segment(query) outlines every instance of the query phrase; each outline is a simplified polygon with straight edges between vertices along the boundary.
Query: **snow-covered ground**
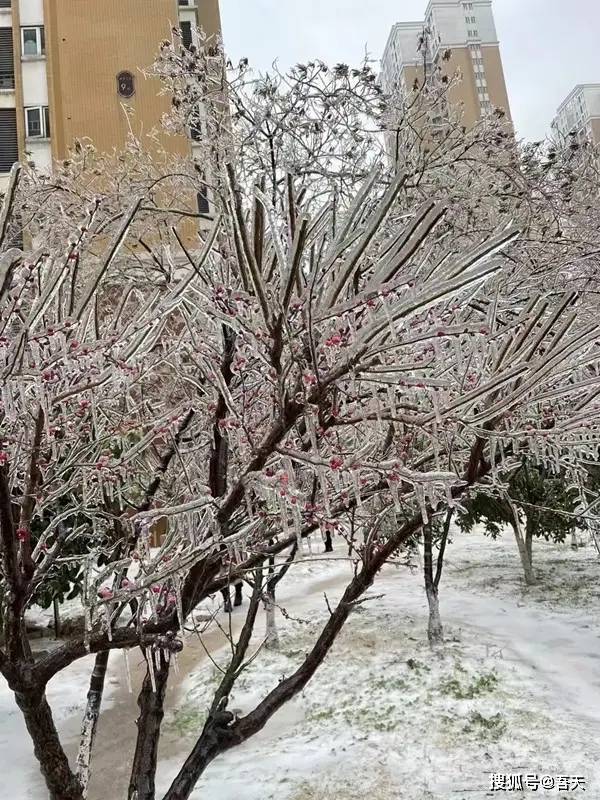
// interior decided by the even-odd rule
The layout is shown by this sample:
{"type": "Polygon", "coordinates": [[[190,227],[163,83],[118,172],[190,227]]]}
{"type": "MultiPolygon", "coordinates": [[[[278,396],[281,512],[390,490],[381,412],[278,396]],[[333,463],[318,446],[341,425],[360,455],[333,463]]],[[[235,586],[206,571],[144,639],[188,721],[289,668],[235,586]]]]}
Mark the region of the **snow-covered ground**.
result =
{"type": "MultiPolygon", "coordinates": [[[[355,798],[423,800],[478,800],[499,795],[489,791],[490,773],[585,776],[587,792],[513,792],[508,797],[600,798],[600,560],[591,546],[574,552],[568,547],[535,542],[541,587],[527,588],[522,581],[516,546],[508,534],[495,543],[477,534],[457,535],[449,550],[441,590],[441,607],[448,641],[443,651],[432,653],[426,643],[426,606],[420,573],[403,567],[388,567],[370,591],[374,599],[356,609],[329,657],[301,697],[284,707],[257,737],[213,762],[192,797],[213,800],[351,800],[355,798]]],[[[292,618],[278,616],[281,652],[261,651],[236,688],[230,705],[245,711],[299,663],[328,612],[324,594],[333,605],[351,572],[340,551],[333,560],[300,563],[282,587],[280,601],[292,618]]],[[[192,637],[182,659],[180,679],[171,684],[161,746],[159,790],[166,788],[193,743],[219,672],[192,637]]],[[[107,700],[100,728],[91,800],[124,798],[135,733],[135,695],[127,693],[122,656],[112,656],[107,700]]],[[[0,690],[0,762],[3,766],[3,797],[19,800],[46,800],[22,722],[5,687],[0,690]]],[[[80,661],[58,685],[51,684],[49,697],[68,745],[73,753],[89,665],[80,661]]],[[[203,641],[218,664],[226,658],[226,642],[221,632],[210,632],[203,641]]],[[[132,657],[135,691],[141,673],[132,657]]],[[[233,629],[239,629],[242,614],[233,615],[233,629]]]]}

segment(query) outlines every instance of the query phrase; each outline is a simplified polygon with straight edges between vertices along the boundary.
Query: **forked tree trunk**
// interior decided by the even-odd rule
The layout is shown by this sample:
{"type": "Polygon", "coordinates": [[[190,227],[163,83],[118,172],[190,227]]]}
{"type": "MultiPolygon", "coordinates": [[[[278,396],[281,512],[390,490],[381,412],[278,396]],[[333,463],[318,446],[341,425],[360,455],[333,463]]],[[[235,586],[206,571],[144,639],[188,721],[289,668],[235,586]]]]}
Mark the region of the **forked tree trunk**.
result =
{"type": "Polygon", "coordinates": [[[77,776],[82,787],[83,798],[87,796],[91,770],[91,764],[93,748],[101,708],[105,678],[109,657],[109,651],[101,651],[96,657],[88,691],[86,708],[83,720],[79,748],[77,758],[77,776]]]}
{"type": "Polygon", "coordinates": [[[440,539],[435,574],[433,567],[433,531],[431,523],[423,527],[424,554],[423,559],[423,567],[426,595],[429,609],[428,626],[428,639],[431,647],[443,644],[444,640],[444,634],[439,605],[439,587],[443,570],[445,553],[454,510],[450,507],[446,514],[444,525],[440,539]]]}
{"type": "Polygon", "coordinates": [[[164,715],[164,702],[168,680],[170,662],[166,660],[161,653],[158,663],[148,663],[153,657],[152,652],[146,651],[147,671],[138,699],[140,714],[137,723],[138,731],[128,795],[129,800],[155,800],[155,782],[161,726],[164,715]],[[155,692],[150,672],[153,668],[155,692]]]}
{"type": "Polygon", "coordinates": [[[510,501],[510,505],[513,517],[513,523],[511,524],[517,545],[524,573],[525,581],[527,585],[534,585],[536,582],[532,562],[532,533],[529,528],[525,538],[523,535],[521,523],[516,506],[510,501]]]}
{"type": "Polygon", "coordinates": [[[71,769],[66,755],[61,745],[53,720],[51,710],[43,691],[25,693],[15,692],[16,701],[23,714],[29,734],[33,742],[35,755],[40,765],[41,771],[49,791],[50,800],[83,800],[82,788],[77,778],[71,769]]]}

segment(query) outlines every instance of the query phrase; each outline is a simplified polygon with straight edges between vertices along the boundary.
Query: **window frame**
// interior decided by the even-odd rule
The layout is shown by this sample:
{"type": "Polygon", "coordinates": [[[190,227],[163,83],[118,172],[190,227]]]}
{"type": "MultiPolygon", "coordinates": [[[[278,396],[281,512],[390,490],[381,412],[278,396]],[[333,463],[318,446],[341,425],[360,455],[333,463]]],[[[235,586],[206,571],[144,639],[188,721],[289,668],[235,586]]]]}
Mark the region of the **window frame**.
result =
{"type": "Polygon", "coordinates": [[[25,129],[26,139],[31,140],[46,140],[50,138],[50,127],[49,106],[40,105],[38,106],[28,106],[24,108],[25,122],[25,129]],[[29,116],[31,112],[39,112],[39,120],[40,132],[39,134],[31,133],[30,127],[29,116]]]}
{"type": "Polygon", "coordinates": [[[23,58],[37,58],[44,57],[46,53],[45,40],[45,30],[43,25],[37,26],[21,26],[21,54],[23,58]],[[34,31],[35,35],[36,53],[26,53],[25,34],[28,31],[34,31]]]}

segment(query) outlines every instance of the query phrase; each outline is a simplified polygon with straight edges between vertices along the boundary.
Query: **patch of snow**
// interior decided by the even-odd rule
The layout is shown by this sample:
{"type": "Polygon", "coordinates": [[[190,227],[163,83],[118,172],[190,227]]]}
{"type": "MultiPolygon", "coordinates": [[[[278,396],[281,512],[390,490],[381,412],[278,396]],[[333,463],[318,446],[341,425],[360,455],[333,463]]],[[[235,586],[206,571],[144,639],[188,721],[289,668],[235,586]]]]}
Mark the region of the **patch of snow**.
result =
{"type": "MultiPolygon", "coordinates": [[[[440,590],[440,601],[447,642],[443,650],[430,651],[426,635],[427,608],[420,571],[388,566],[371,589],[372,600],[356,609],[328,658],[301,696],[282,708],[254,739],[214,760],[191,797],[215,800],[365,800],[485,800],[491,772],[549,775],[581,775],[587,778],[587,792],[562,795],[569,798],[600,797],[600,632],[596,591],[599,565],[596,552],[536,542],[534,550],[541,587],[524,587],[515,542],[507,535],[494,542],[477,532],[469,535],[454,533],[440,590]]],[[[278,589],[277,601],[289,615],[276,614],[282,649],[277,652],[261,650],[232,693],[230,707],[248,712],[280,678],[298,667],[328,613],[324,596],[334,605],[352,572],[339,544],[333,556],[322,557],[316,542],[311,556],[296,564],[278,589]]],[[[198,736],[228,646],[224,634],[214,623],[201,639],[190,633],[181,659],[181,675],[171,679],[161,745],[157,798],[169,784],[198,736]]],[[[122,655],[111,656],[105,705],[100,723],[90,800],[106,799],[106,774],[111,774],[111,797],[124,797],[135,740],[136,694],[143,673],[140,653],[131,653],[134,695],[127,692],[122,655]]],[[[4,683],[0,687],[0,757],[4,765],[4,795],[14,800],[47,800],[21,717],[4,683]]],[[[49,696],[70,755],[74,755],[92,659],[83,659],[50,685],[49,696]]],[[[243,609],[230,616],[233,634],[238,634],[244,618],[243,609]]],[[[252,647],[259,648],[264,634],[264,618],[261,613],[252,647]]],[[[538,792],[510,797],[560,797],[556,792],[538,792]]],[[[230,618],[220,612],[216,618],[225,632],[230,618]]],[[[217,612],[218,599],[206,604],[205,612],[217,612]]]]}

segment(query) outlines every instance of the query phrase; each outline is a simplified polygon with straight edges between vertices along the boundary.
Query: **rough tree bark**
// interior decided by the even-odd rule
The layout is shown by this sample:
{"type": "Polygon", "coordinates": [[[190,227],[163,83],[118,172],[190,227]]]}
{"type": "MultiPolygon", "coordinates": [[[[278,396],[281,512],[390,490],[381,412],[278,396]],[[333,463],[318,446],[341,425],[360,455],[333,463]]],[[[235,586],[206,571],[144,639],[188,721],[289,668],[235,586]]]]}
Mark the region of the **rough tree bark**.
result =
{"type": "Polygon", "coordinates": [[[24,717],[29,734],[33,742],[35,755],[38,761],[50,795],[51,800],[84,800],[82,788],[77,778],[70,768],[68,760],[60,742],[48,703],[42,690],[31,689],[27,692],[15,691],[16,701],[24,717]]]}

